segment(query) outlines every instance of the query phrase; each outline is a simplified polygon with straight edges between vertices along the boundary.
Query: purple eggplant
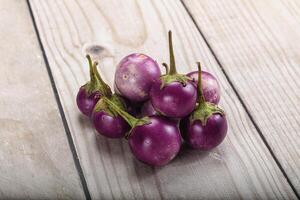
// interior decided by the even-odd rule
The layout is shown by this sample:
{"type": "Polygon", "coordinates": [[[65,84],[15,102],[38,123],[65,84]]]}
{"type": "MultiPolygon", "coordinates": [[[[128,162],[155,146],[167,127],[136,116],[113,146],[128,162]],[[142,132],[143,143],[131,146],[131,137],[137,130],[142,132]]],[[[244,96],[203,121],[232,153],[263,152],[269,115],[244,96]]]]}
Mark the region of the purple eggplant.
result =
{"type": "Polygon", "coordinates": [[[172,34],[170,30],[168,34],[169,38],[170,64],[170,71],[167,64],[163,64],[166,68],[167,73],[165,75],[161,76],[160,81],[153,83],[150,95],[151,102],[155,110],[161,114],[168,117],[179,118],[185,117],[191,113],[194,109],[196,104],[197,98],[197,92],[196,88],[191,81],[193,79],[182,74],[178,74],[176,70],[175,61],[173,50],[172,39],[172,34]]]}
{"type": "Polygon", "coordinates": [[[228,126],[225,114],[223,110],[218,107],[214,104],[205,101],[202,90],[201,71],[201,67],[199,62],[198,64],[198,104],[195,109],[191,114],[191,115],[181,120],[181,129],[182,135],[187,144],[191,147],[195,149],[205,150],[209,150],[219,145],[224,139],[227,133],[228,126]]]}
{"type": "Polygon", "coordinates": [[[81,86],[77,95],[76,102],[79,109],[83,114],[89,117],[90,117],[94,108],[94,107],[101,97],[106,96],[110,96],[112,93],[109,87],[102,79],[97,69],[97,67],[98,63],[96,62],[93,63],[90,56],[89,55],[85,56],[87,57],[89,63],[90,73],[90,81],[85,84],[85,85],[81,86]]]}
{"type": "MultiPolygon", "coordinates": [[[[104,136],[111,138],[123,138],[128,131],[129,131],[130,127],[126,121],[116,112],[110,108],[103,99],[99,100],[95,106],[92,116],[92,122],[94,126],[98,133],[104,136]]],[[[110,99],[110,101],[114,102],[119,108],[124,110],[126,109],[126,105],[122,98],[115,94],[110,97],[104,97],[110,99]]]]}
{"type": "Polygon", "coordinates": [[[129,55],[122,59],[117,67],[115,74],[115,83],[114,87],[116,92],[122,96],[133,102],[141,102],[145,101],[149,99],[149,93],[153,83],[159,80],[161,73],[158,65],[156,61],[155,61],[150,57],[143,54],[135,53],[129,55]]]}
{"type": "Polygon", "coordinates": [[[162,116],[153,116],[137,119],[118,107],[115,103],[104,97],[104,101],[111,106],[111,109],[118,113],[118,114],[124,118],[131,127],[131,129],[126,136],[128,140],[130,148],[134,156],[139,160],[147,164],[154,166],[159,166],[164,165],[170,162],[178,153],[180,149],[181,145],[181,139],[180,132],[177,125],[177,122],[162,116]]]}

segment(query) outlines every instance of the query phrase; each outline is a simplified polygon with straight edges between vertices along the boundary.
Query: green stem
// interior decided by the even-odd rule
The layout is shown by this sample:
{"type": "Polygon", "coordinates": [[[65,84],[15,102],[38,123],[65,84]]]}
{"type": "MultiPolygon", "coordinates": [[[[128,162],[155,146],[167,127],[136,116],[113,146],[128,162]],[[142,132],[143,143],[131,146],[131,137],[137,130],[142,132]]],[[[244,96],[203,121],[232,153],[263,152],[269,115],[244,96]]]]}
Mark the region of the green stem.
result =
{"type": "Polygon", "coordinates": [[[111,96],[112,94],[110,87],[105,83],[99,73],[97,68],[98,62],[93,62],[90,56],[91,55],[86,55],[87,60],[88,59],[90,70],[90,84],[92,85],[91,88],[98,88],[104,96],[111,96]]]}
{"type": "Polygon", "coordinates": [[[202,78],[201,74],[202,74],[200,62],[197,62],[198,68],[198,82],[197,91],[198,95],[197,98],[198,104],[196,108],[190,116],[190,123],[191,123],[196,120],[200,120],[203,126],[205,126],[209,117],[213,115],[219,113],[217,114],[223,115],[225,114],[223,110],[216,106],[216,105],[205,101],[203,94],[202,85],[202,78]]]}
{"type": "Polygon", "coordinates": [[[93,67],[94,73],[95,73],[98,80],[99,81],[102,88],[102,91],[105,96],[111,96],[112,94],[110,87],[106,84],[100,75],[97,69],[97,67],[98,63],[96,62],[95,61],[93,67]]]}
{"type": "Polygon", "coordinates": [[[166,70],[166,74],[170,73],[169,72],[169,68],[167,64],[166,63],[162,63],[163,67],[164,66],[166,70]]]}
{"type": "Polygon", "coordinates": [[[197,62],[198,70],[198,85],[197,89],[198,95],[198,101],[199,105],[205,103],[205,100],[203,95],[202,84],[202,76],[201,63],[199,62],[197,62]]]}
{"type": "Polygon", "coordinates": [[[168,32],[169,46],[170,62],[170,69],[168,74],[170,75],[177,74],[175,62],[174,52],[173,51],[172,36],[172,32],[170,31],[168,32]]]}
{"type": "Polygon", "coordinates": [[[96,82],[97,78],[97,76],[94,72],[94,68],[96,67],[98,63],[96,62],[93,64],[92,60],[90,56],[91,55],[86,55],[86,57],[88,60],[89,66],[90,78],[90,82],[92,83],[96,82]]]}
{"type": "Polygon", "coordinates": [[[128,113],[119,108],[116,104],[109,100],[109,99],[105,97],[104,96],[103,101],[108,104],[108,106],[120,115],[131,127],[132,128],[136,126],[136,125],[140,120],[134,117],[128,113]]]}

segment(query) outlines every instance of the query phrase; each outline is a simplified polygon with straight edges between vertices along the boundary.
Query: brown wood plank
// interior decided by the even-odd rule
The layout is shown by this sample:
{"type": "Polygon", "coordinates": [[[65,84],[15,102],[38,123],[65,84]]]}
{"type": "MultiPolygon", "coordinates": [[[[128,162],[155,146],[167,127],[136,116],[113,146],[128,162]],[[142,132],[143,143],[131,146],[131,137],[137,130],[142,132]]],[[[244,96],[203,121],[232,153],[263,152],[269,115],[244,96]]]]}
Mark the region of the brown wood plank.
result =
{"type": "Polygon", "coordinates": [[[0,5],[0,42],[1,46],[0,53],[0,136],[0,199],[83,199],[84,195],[71,153],[55,99],[52,91],[51,86],[37,38],[34,29],[26,1],[10,0],[1,0],[0,5]]]}
{"type": "Polygon", "coordinates": [[[250,199],[285,198],[295,198],[294,194],[274,161],[225,78],[218,65],[208,49],[182,5],[179,1],[118,1],[114,0],[84,1],[54,1],[50,3],[46,1],[31,0],[38,27],[60,95],[75,144],[77,148],[92,197],[96,199],[172,199],[176,198],[187,199],[200,198],[223,199],[246,198],[250,199]],[[76,106],[75,99],[79,86],[88,80],[88,68],[81,48],[89,44],[98,45],[103,48],[99,55],[102,74],[111,86],[112,85],[115,66],[122,57],[132,52],[143,52],[152,56],[160,62],[168,60],[167,39],[167,32],[171,28],[174,33],[174,43],[178,66],[181,73],[196,69],[196,61],[201,60],[207,70],[215,74],[221,82],[223,94],[221,104],[227,112],[230,126],[228,136],[221,146],[208,153],[184,149],[174,161],[165,167],[153,168],[140,163],[133,158],[125,140],[112,140],[96,135],[90,122],[85,118],[81,116],[76,106]]]}
{"type": "Polygon", "coordinates": [[[300,13],[300,5],[298,1],[294,0],[280,1],[282,0],[244,1],[239,0],[227,1],[205,1],[186,0],[185,3],[195,19],[199,27],[205,36],[229,77],[245,104],[284,170],[299,194],[300,190],[300,109],[299,105],[300,101],[300,84],[299,80],[300,68],[300,49],[299,45],[300,39],[300,29],[299,25],[300,13]]]}

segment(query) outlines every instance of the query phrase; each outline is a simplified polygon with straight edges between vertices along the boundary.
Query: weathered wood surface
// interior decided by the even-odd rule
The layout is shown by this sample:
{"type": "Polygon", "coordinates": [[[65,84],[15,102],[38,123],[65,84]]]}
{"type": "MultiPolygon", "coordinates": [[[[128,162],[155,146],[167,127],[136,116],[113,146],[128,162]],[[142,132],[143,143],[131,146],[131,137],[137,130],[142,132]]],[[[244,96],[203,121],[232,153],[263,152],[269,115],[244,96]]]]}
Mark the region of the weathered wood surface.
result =
{"type": "Polygon", "coordinates": [[[0,199],[7,199],[80,199],[84,198],[83,192],[68,143],[66,136],[44,63],[27,5],[25,1],[11,0],[1,0],[0,5],[0,42],[1,46],[0,51],[0,134],[0,199]]]}
{"type": "Polygon", "coordinates": [[[57,86],[71,131],[80,159],[92,198],[99,199],[139,199],[143,198],[154,199],[169,199],[180,198],[185,199],[200,198],[223,199],[246,198],[250,199],[295,198],[294,194],[260,137],[238,99],[229,85],[212,55],[181,3],[177,1],[129,1],[106,0],[92,1],[46,1],[30,0],[41,37],[57,86]],[[173,30],[175,51],[180,72],[187,72],[196,68],[195,62],[199,60],[204,64],[204,68],[216,75],[222,86],[222,95],[221,106],[226,110],[230,127],[227,138],[221,146],[210,152],[206,153],[184,149],[173,162],[163,168],[152,168],[140,163],[133,158],[125,140],[112,140],[96,135],[90,122],[79,114],[75,102],[75,97],[79,86],[88,81],[88,68],[82,52],[83,45],[94,52],[100,60],[102,74],[111,86],[112,85],[115,66],[122,57],[132,52],[143,52],[155,58],[160,62],[168,61],[167,40],[167,33],[169,29],[173,30]],[[98,48],[90,48],[94,45],[99,45],[98,48]]]}
{"type": "Polygon", "coordinates": [[[271,148],[296,189],[300,195],[300,83],[299,79],[300,71],[300,30],[299,26],[300,20],[300,5],[298,0],[288,0],[284,1],[276,0],[250,1],[232,0],[234,1],[184,0],[185,3],[195,19],[197,23],[231,80],[271,148]]]}

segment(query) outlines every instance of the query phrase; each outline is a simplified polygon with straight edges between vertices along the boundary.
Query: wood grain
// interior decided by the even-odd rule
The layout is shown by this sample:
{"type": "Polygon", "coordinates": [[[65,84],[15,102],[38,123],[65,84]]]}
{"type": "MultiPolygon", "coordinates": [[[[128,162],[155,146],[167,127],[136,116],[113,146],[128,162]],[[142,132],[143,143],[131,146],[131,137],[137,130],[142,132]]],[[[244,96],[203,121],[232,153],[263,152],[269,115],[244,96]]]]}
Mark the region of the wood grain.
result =
{"type": "Polygon", "coordinates": [[[296,189],[300,195],[300,84],[299,80],[300,70],[300,49],[299,45],[300,39],[300,30],[299,26],[300,12],[300,6],[299,1],[293,0],[282,1],[278,0],[248,1],[235,0],[231,1],[205,1],[188,0],[184,1],[190,10],[199,27],[204,34],[212,48],[232,82],[238,91],[262,133],[296,189]]]}
{"type": "Polygon", "coordinates": [[[115,0],[63,1],[45,1],[31,0],[35,18],[58,89],[72,134],[88,184],[92,198],[97,199],[222,199],[239,199],[243,198],[252,199],[291,199],[295,197],[292,191],[261,139],[225,78],[215,60],[208,49],[182,5],[179,1],[133,1],[129,0],[119,1],[115,0]],[[228,119],[230,126],[228,136],[222,145],[210,152],[193,151],[184,147],[178,157],[167,166],[159,168],[152,168],[137,161],[132,156],[125,140],[112,140],[96,135],[89,120],[81,116],[76,107],[75,99],[79,86],[85,83],[88,79],[88,68],[82,52],[82,47],[100,61],[101,65],[100,69],[107,82],[112,86],[115,66],[122,57],[133,52],[143,52],[157,59],[159,63],[168,60],[167,39],[167,32],[170,28],[174,33],[174,43],[178,70],[185,73],[196,68],[196,61],[201,60],[207,70],[213,73],[220,81],[223,93],[221,104],[228,114],[228,119]]]}
{"type": "Polygon", "coordinates": [[[26,2],[14,0],[1,0],[0,7],[0,42],[1,46],[0,53],[0,126],[0,199],[82,199],[84,196],[78,174],[76,170],[72,156],[58,110],[47,73],[26,2]]]}

